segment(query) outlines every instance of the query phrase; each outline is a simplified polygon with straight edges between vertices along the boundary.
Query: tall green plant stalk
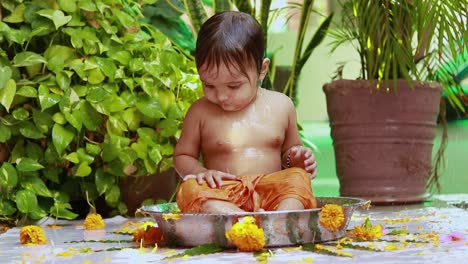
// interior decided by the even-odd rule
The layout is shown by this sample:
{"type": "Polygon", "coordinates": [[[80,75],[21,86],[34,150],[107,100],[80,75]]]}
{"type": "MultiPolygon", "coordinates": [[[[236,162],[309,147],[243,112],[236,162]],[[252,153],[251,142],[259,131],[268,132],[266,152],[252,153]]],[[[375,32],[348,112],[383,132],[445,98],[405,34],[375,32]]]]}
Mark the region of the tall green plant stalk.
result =
{"type": "Polygon", "coordinates": [[[262,27],[262,30],[264,34],[264,47],[267,48],[267,46],[268,40],[267,42],[268,36],[268,21],[270,12],[271,0],[263,0],[261,3],[260,14],[260,18],[259,20],[262,27]]]}
{"type": "Polygon", "coordinates": [[[207,20],[208,16],[201,1],[202,0],[183,0],[184,5],[188,15],[189,15],[190,19],[195,30],[198,33],[203,23],[207,20]]]}
{"type": "Polygon", "coordinates": [[[298,79],[305,64],[316,47],[322,42],[325,37],[332,20],[334,14],[330,14],[319,27],[309,42],[304,50],[303,49],[304,41],[310,19],[311,14],[313,11],[314,0],[305,0],[303,4],[296,43],[292,65],[291,73],[289,77],[286,85],[284,88],[283,93],[287,94],[290,98],[294,98],[298,83],[298,79]]]}

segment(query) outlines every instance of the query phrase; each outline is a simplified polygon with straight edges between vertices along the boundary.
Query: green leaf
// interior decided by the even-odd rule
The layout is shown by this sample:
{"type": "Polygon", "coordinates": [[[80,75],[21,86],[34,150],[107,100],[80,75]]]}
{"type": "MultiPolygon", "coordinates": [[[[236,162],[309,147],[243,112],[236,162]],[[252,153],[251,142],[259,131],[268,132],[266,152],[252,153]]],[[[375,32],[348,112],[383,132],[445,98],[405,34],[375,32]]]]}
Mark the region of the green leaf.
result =
{"type": "Polygon", "coordinates": [[[47,212],[45,212],[42,208],[38,207],[37,207],[33,209],[29,212],[27,216],[31,219],[34,220],[39,220],[47,216],[47,212]]]}
{"type": "Polygon", "coordinates": [[[88,163],[88,164],[92,164],[94,160],[94,157],[90,155],[89,156],[84,148],[80,148],[76,150],[80,161],[88,163]]]}
{"type": "Polygon", "coordinates": [[[45,167],[33,159],[27,158],[19,158],[16,160],[17,166],[17,170],[21,172],[30,172],[39,170],[44,168],[45,167]]]}
{"type": "MultiPolygon", "coordinates": [[[[49,47],[48,47],[46,51],[44,53],[45,58],[48,62],[47,67],[50,70],[56,73],[57,73],[63,70],[67,62],[71,61],[76,57],[75,50],[75,49],[65,46],[57,45],[53,45],[49,47]]],[[[82,64],[81,60],[76,60],[81,64],[82,64]]]]}
{"type": "Polygon", "coordinates": [[[117,71],[117,68],[112,59],[105,58],[95,57],[96,61],[99,66],[100,70],[108,77],[113,80],[117,71]]]}
{"type": "Polygon", "coordinates": [[[68,23],[72,18],[71,16],[66,16],[61,10],[43,9],[37,12],[39,15],[47,18],[52,20],[54,24],[56,29],[57,29],[64,25],[68,23]]]}
{"type": "Polygon", "coordinates": [[[23,121],[20,125],[20,130],[19,128],[21,135],[22,135],[27,138],[36,139],[44,138],[45,137],[40,129],[33,124],[32,122],[28,121],[23,121]]]}
{"type": "Polygon", "coordinates": [[[163,258],[163,260],[169,260],[186,256],[195,256],[211,254],[221,252],[223,251],[223,248],[219,245],[215,243],[210,243],[208,244],[203,244],[189,249],[184,251],[184,252],[170,256],[163,258]]]}
{"type": "Polygon", "coordinates": [[[78,164],[80,161],[78,157],[78,154],[75,152],[73,152],[69,154],[64,158],[76,164],[78,164]]]}
{"type": "Polygon", "coordinates": [[[26,149],[27,157],[36,160],[41,160],[43,159],[44,151],[42,147],[37,143],[32,141],[27,141],[26,145],[26,149]]]}
{"type": "Polygon", "coordinates": [[[90,0],[78,0],[78,7],[83,10],[93,12],[97,11],[96,5],[95,5],[94,1],[90,0]]]}
{"type": "Polygon", "coordinates": [[[121,64],[126,66],[132,58],[132,56],[130,52],[126,50],[115,49],[108,52],[108,56],[114,60],[118,61],[121,64]]]}
{"type": "Polygon", "coordinates": [[[171,119],[164,119],[159,123],[160,131],[161,131],[160,135],[164,137],[170,137],[176,134],[176,133],[180,128],[180,121],[171,119]]]}
{"type": "Polygon", "coordinates": [[[162,160],[162,156],[160,150],[157,148],[151,148],[148,154],[149,158],[156,163],[158,163],[162,160]]]}
{"type": "Polygon", "coordinates": [[[6,66],[4,67],[0,67],[0,91],[3,88],[6,83],[12,76],[12,71],[10,67],[6,66]]]}
{"type": "Polygon", "coordinates": [[[38,195],[46,197],[53,197],[52,193],[50,191],[47,187],[42,179],[37,175],[28,175],[22,179],[20,183],[23,188],[31,191],[38,195]]]}
{"type": "Polygon", "coordinates": [[[129,108],[120,113],[122,118],[125,122],[129,130],[133,131],[137,130],[140,126],[140,124],[141,120],[139,115],[137,113],[135,108],[129,108]]]}
{"type": "Polygon", "coordinates": [[[9,216],[9,215],[13,215],[16,211],[16,209],[11,201],[0,199],[0,215],[9,216]]]}
{"type": "Polygon", "coordinates": [[[79,214],[74,213],[67,209],[71,209],[71,208],[70,204],[67,203],[63,204],[55,203],[55,205],[50,208],[50,213],[54,216],[65,219],[70,220],[72,220],[79,216],[77,215],[79,214]]]}
{"type": "Polygon", "coordinates": [[[114,145],[116,144],[110,144],[104,143],[101,145],[102,149],[102,157],[101,157],[104,162],[108,162],[113,160],[118,157],[120,151],[121,151],[119,146],[114,145]]]}
{"type": "Polygon", "coordinates": [[[56,94],[50,94],[49,92],[49,88],[46,86],[42,84],[39,87],[39,101],[41,106],[41,110],[43,111],[55,105],[56,104],[60,101],[60,96],[56,94]]]}
{"type": "Polygon", "coordinates": [[[47,63],[47,62],[44,57],[36,53],[29,51],[25,51],[23,52],[17,53],[13,59],[13,66],[17,67],[21,67],[34,65],[43,63],[47,63]]]}
{"type": "Polygon", "coordinates": [[[349,243],[327,243],[327,245],[334,246],[340,245],[344,247],[344,248],[348,248],[352,249],[368,251],[380,252],[384,251],[379,249],[367,246],[356,245],[349,243]]]}
{"type": "Polygon", "coordinates": [[[49,133],[53,126],[54,122],[51,115],[50,114],[46,112],[42,112],[38,109],[37,108],[33,108],[33,115],[32,113],[34,123],[38,129],[44,133],[49,133]]]}
{"type": "Polygon", "coordinates": [[[36,195],[32,192],[28,190],[19,190],[16,194],[16,205],[20,212],[24,213],[28,213],[33,211],[38,207],[38,203],[36,195]]]}
{"type": "Polygon", "coordinates": [[[100,69],[96,68],[94,69],[88,70],[88,82],[91,84],[98,84],[104,81],[105,77],[105,76],[100,69]]]}
{"type": "Polygon", "coordinates": [[[2,104],[6,109],[9,112],[10,107],[13,101],[16,91],[16,84],[15,80],[11,79],[9,79],[5,84],[1,90],[0,88],[0,104],[2,104]]]}
{"type": "Polygon", "coordinates": [[[24,4],[20,4],[18,5],[17,5],[11,14],[3,19],[3,21],[10,23],[20,23],[24,21],[24,12],[26,7],[24,4]]]}
{"type": "MultiPolygon", "coordinates": [[[[37,91],[34,87],[30,86],[23,86],[19,88],[16,93],[18,95],[25,96],[23,97],[36,98],[37,96],[37,91]]],[[[1,88],[1,84],[0,86],[1,88]]]]}
{"type": "Polygon", "coordinates": [[[92,143],[86,143],[86,152],[94,156],[95,156],[99,155],[101,151],[101,147],[98,145],[96,145],[92,143]]]}
{"type": "Polygon", "coordinates": [[[95,178],[95,183],[98,192],[100,196],[112,188],[115,184],[115,177],[109,174],[104,172],[102,168],[100,168],[96,171],[95,178]]]}
{"type": "Polygon", "coordinates": [[[77,5],[75,0],[57,0],[57,3],[62,10],[66,12],[71,13],[75,12],[77,9],[77,5]]]}
{"type": "Polygon", "coordinates": [[[405,235],[407,234],[407,230],[403,229],[394,229],[389,233],[386,235],[405,235]]]}
{"type": "Polygon", "coordinates": [[[75,136],[75,134],[73,130],[67,127],[62,126],[56,123],[53,127],[52,134],[52,140],[55,147],[59,155],[62,155],[63,152],[69,145],[73,140],[75,136]]]}
{"type": "Polygon", "coordinates": [[[42,175],[47,179],[55,183],[59,184],[60,182],[59,176],[62,172],[62,169],[60,168],[49,166],[42,170],[42,175]]]}
{"type": "Polygon", "coordinates": [[[160,105],[158,98],[152,97],[148,95],[142,95],[140,99],[136,104],[137,109],[142,113],[147,116],[153,118],[160,118],[165,117],[160,105]]]}
{"type": "Polygon", "coordinates": [[[79,164],[77,169],[74,176],[83,177],[90,175],[92,171],[91,167],[89,166],[87,162],[83,162],[79,164]]]}
{"type": "Polygon", "coordinates": [[[29,113],[26,109],[22,108],[16,108],[12,113],[13,117],[17,120],[18,120],[22,121],[27,119],[29,117],[29,113]]]}
{"type": "Polygon", "coordinates": [[[65,71],[61,71],[56,74],[56,81],[59,86],[62,90],[67,90],[70,86],[71,81],[70,77],[65,71]]]}
{"type": "Polygon", "coordinates": [[[0,143],[4,143],[11,138],[11,133],[10,128],[9,128],[5,125],[0,125],[0,143]]]}
{"type": "Polygon", "coordinates": [[[120,198],[120,190],[118,186],[117,185],[113,185],[106,193],[105,196],[105,200],[108,205],[112,206],[116,206],[120,198]]]}
{"type": "Polygon", "coordinates": [[[8,162],[3,162],[2,166],[0,168],[0,182],[2,186],[6,187],[15,188],[18,182],[18,178],[16,170],[14,166],[8,162]]]}

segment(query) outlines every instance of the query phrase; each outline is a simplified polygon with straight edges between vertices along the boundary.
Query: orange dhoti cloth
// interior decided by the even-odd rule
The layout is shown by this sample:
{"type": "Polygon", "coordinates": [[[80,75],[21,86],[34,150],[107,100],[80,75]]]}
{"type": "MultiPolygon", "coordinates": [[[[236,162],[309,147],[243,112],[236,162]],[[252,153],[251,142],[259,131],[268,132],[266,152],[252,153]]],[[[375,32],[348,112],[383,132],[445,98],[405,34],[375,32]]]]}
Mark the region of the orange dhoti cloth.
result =
{"type": "Polygon", "coordinates": [[[219,188],[210,188],[205,181],[201,186],[195,179],[191,179],[181,184],[177,194],[176,201],[182,213],[199,213],[204,202],[208,200],[220,200],[230,202],[236,205],[243,210],[253,212],[261,208],[267,211],[271,211],[275,210],[280,202],[287,198],[294,198],[300,201],[306,209],[317,207],[317,203],[312,191],[309,175],[306,171],[300,168],[291,168],[266,175],[250,175],[240,176],[236,179],[223,181],[223,185],[219,188]]]}

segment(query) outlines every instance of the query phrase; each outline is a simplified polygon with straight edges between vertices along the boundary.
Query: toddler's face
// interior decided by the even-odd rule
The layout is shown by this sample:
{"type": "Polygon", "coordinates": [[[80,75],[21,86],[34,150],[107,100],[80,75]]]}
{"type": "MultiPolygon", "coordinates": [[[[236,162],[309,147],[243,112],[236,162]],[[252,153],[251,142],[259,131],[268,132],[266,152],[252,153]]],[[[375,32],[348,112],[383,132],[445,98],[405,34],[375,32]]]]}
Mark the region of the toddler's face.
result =
{"type": "Polygon", "coordinates": [[[235,66],[228,67],[222,63],[219,67],[213,66],[208,69],[205,65],[200,68],[199,72],[200,78],[203,84],[203,90],[206,98],[211,102],[221,107],[224,111],[228,111],[232,112],[241,110],[252,102],[256,95],[258,87],[257,84],[259,77],[255,67],[251,66],[246,70],[248,77],[242,74],[235,66]]]}

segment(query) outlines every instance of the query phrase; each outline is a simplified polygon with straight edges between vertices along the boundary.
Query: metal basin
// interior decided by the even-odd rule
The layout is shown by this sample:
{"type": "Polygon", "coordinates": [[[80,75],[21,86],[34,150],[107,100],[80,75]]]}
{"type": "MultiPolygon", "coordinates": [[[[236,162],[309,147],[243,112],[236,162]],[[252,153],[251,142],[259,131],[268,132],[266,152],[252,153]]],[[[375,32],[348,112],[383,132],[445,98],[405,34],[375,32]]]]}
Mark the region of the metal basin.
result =
{"type": "Polygon", "coordinates": [[[337,197],[317,197],[318,208],[314,209],[283,211],[245,212],[222,214],[204,214],[184,213],[170,214],[178,211],[177,203],[168,203],[142,207],[140,211],[153,217],[160,228],[168,245],[177,246],[186,246],[190,247],[208,243],[216,243],[224,247],[235,247],[226,239],[225,234],[238,219],[245,216],[253,216],[256,220],[256,224],[264,230],[266,241],[266,247],[287,246],[308,243],[315,243],[339,239],[345,235],[347,227],[353,213],[356,208],[363,205],[369,201],[357,198],[337,197]],[[320,208],[326,204],[337,204],[342,206],[345,214],[345,224],[339,229],[333,232],[326,229],[319,224],[319,216],[320,208]]]}

